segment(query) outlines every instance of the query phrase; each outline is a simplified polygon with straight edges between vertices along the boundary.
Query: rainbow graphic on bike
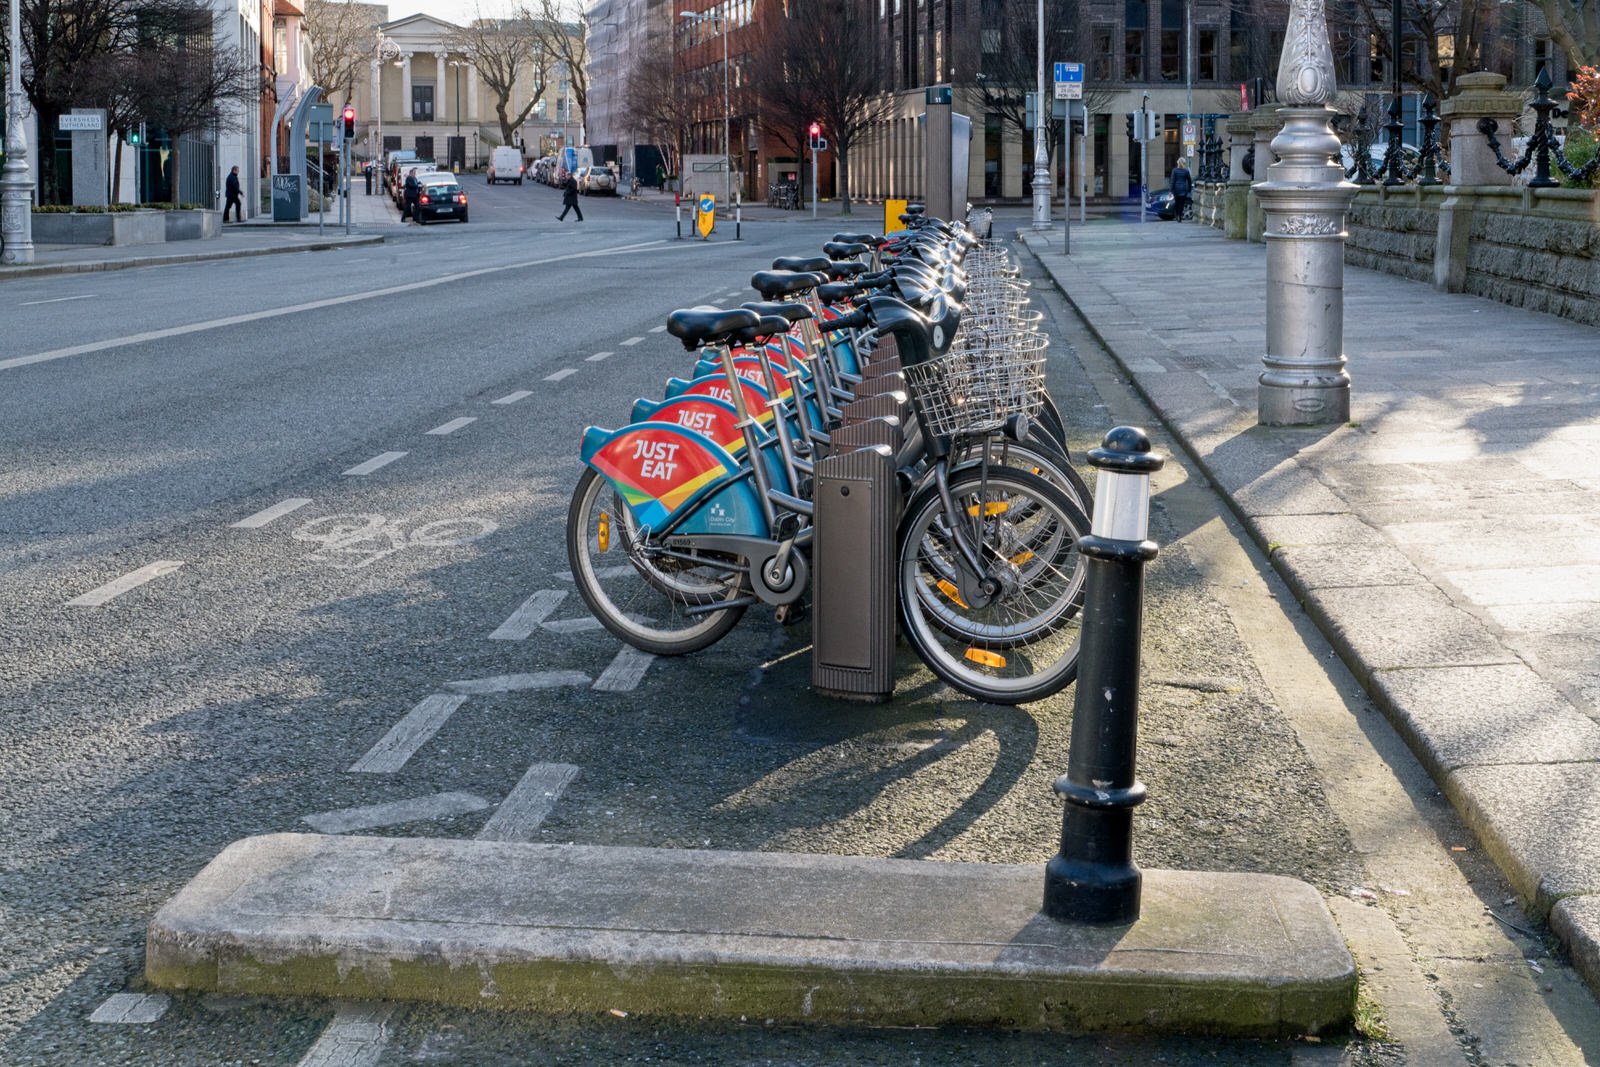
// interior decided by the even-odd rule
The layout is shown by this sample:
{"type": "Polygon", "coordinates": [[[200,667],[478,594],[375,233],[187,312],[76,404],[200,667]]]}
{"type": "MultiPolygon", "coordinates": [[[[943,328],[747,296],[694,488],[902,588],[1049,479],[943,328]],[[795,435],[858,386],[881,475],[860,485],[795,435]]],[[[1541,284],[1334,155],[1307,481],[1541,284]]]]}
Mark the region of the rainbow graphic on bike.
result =
{"type": "Polygon", "coordinates": [[[739,466],[726,450],[701,434],[665,422],[647,422],[629,426],[615,432],[592,427],[585,433],[582,460],[599,470],[617,490],[640,525],[656,529],[665,527],[675,512],[705,488],[734,473],[739,466]]]}

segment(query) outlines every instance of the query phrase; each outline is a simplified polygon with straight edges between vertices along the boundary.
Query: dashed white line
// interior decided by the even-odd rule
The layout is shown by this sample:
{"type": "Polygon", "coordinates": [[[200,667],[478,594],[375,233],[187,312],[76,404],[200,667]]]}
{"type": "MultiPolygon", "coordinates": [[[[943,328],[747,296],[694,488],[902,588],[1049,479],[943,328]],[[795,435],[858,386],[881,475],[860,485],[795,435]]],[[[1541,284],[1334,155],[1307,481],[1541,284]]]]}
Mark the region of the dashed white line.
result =
{"type": "Polygon", "coordinates": [[[184,565],[183,561],[156,561],[94,589],[67,602],[67,606],[91,607],[100,606],[121,594],[162,576],[172,573],[184,565]]]}
{"type": "Polygon", "coordinates": [[[472,695],[484,695],[531,689],[540,689],[567,686],[588,686],[592,680],[584,672],[567,670],[524,674],[502,675],[476,679],[448,682],[443,687],[453,693],[472,695]]]}
{"type": "Polygon", "coordinates": [[[364,476],[372,473],[408,454],[404,451],[391,451],[384,453],[344,471],[343,476],[364,476]]]}
{"type": "Polygon", "coordinates": [[[505,640],[520,641],[529,637],[566,597],[566,592],[558,590],[542,590],[531,595],[489,636],[489,640],[505,640]]]}
{"type": "Polygon", "coordinates": [[[467,699],[465,695],[445,694],[434,694],[419,702],[397,723],[365,755],[349,768],[350,772],[365,773],[391,773],[400,769],[444,724],[467,699]]]}
{"type": "Polygon", "coordinates": [[[375,1067],[390,1039],[387,1023],[395,1008],[388,1004],[347,1004],[340,1005],[327,1027],[299,1062],[297,1067],[375,1067]]]}
{"type": "Polygon", "coordinates": [[[619,342],[621,346],[631,346],[640,343],[644,340],[644,336],[635,336],[619,342]]]}
{"type": "Polygon", "coordinates": [[[602,691],[627,692],[636,688],[656,656],[625,645],[594,683],[592,688],[602,691]]]}
{"type": "Polygon", "coordinates": [[[88,1022],[103,1024],[147,1024],[157,1022],[170,1007],[170,998],[163,994],[118,993],[111,996],[88,1017],[88,1022]]]}
{"type": "Polygon", "coordinates": [[[490,402],[497,405],[506,405],[515,403],[529,396],[533,395],[532,391],[526,390],[519,390],[490,402]]]}
{"type": "Polygon", "coordinates": [[[593,617],[581,617],[544,622],[541,627],[546,631],[561,634],[567,634],[596,631],[603,628],[601,623],[593,617]]]}
{"type": "Polygon", "coordinates": [[[94,294],[85,294],[51,299],[23,302],[17,306],[33,306],[81,300],[94,298],[94,294]]]}
{"type": "Polygon", "coordinates": [[[532,841],[534,833],[550,812],[562,793],[578,775],[579,768],[564,764],[534,764],[519,781],[476,836],[481,841],[532,841]]]}
{"type": "Polygon", "coordinates": [[[603,351],[585,358],[587,362],[600,362],[615,354],[611,351],[603,351]]]}
{"type": "MultiPolygon", "coordinates": [[[[616,566],[601,568],[595,572],[598,579],[604,579],[624,576],[630,574],[636,573],[635,567],[625,564],[616,566]]],[[[575,581],[573,573],[569,571],[558,572],[557,577],[570,582],[575,581]]]]}
{"type": "Polygon", "coordinates": [[[560,381],[579,372],[576,368],[564,368],[544,378],[543,381],[554,382],[560,381]]]}
{"type": "Polygon", "coordinates": [[[476,417],[458,417],[427,431],[426,435],[442,436],[451,434],[460,429],[476,421],[476,417]]]}
{"type": "Polygon", "coordinates": [[[262,527],[312,502],[311,498],[288,498],[232,524],[232,528],[247,529],[254,529],[262,527]]]}
{"type": "Polygon", "coordinates": [[[473,794],[462,792],[447,792],[427,796],[373,805],[342,809],[305,816],[300,820],[323,834],[347,833],[356,830],[383,827],[477,811],[491,806],[491,802],[473,794]]]}
{"type": "Polygon", "coordinates": [[[658,325],[650,328],[648,332],[651,333],[659,333],[664,332],[668,327],[664,325],[658,325]]]}

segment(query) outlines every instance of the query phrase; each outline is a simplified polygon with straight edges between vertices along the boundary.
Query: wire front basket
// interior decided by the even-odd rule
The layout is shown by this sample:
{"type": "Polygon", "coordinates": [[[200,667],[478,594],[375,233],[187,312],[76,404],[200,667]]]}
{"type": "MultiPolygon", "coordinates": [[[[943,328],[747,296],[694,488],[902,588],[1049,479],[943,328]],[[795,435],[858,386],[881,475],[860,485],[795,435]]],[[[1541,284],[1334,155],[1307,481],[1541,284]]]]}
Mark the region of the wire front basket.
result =
{"type": "Polygon", "coordinates": [[[942,357],[902,369],[930,431],[942,437],[984,433],[1000,428],[1013,413],[1036,417],[1043,406],[1045,345],[1042,337],[1022,344],[955,350],[942,357]]]}

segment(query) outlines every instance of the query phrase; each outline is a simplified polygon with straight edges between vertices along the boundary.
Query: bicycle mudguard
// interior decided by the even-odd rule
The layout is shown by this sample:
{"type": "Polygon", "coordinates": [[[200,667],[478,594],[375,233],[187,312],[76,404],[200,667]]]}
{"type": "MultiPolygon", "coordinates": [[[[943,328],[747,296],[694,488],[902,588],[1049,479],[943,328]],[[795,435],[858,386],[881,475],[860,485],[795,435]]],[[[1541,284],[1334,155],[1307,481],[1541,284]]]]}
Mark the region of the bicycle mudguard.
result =
{"type": "Polygon", "coordinates": [[[592,426],[585,430],[580,454],[583,461],[601,474],[614,486],[640,524],[658,530],[687,515],[673,533],[729,533],[766,537],[768,532],[760,501],[737,460],[707,436],[667,422],[643,422],[612,431],[592,426]]]}
{"type": "MultiPolygon", "coordinates": [[[[680,396],[706,396],[732,404],[732,393],[720,369],[714,374],[697,376],[692,379],[671,378],[666,382],[665,398],[670,400],[680,396]]],[[[768,407],[768,395],[766,389],[757,383],[741,379],[747,410],[763,425],[770,424],[773,416],[768,407]]]]}
{"type": "MultiPolygon", "coordinates": [[[[766,375],[758,356],[746,355],[734,359],[735,371],[742,380],[766,389],[766,375]]],[[[696,378],[715,375],[722,378],[722,367],[720,361],[703,360],[696,363],[693,372],[696,378]]],[[[792,396],[792,387],[786,378],[779,377],[779,399],[786,399],[792,396]]],[[[782,375],[787,368],[778,361],[773,360],[773,368],[775,373],[782,375]]]]}
{"type": "Polygon", "coordinates": [[[731,455],[737,457],[745,446],[744,437],[737,425],[737,415],[732,403],[702,395],[681,395],[664,401],[637,400],[631,413],[630,422],[635,423],[650,421],[671,423],[703,434],[722,446],[731,455]]]}

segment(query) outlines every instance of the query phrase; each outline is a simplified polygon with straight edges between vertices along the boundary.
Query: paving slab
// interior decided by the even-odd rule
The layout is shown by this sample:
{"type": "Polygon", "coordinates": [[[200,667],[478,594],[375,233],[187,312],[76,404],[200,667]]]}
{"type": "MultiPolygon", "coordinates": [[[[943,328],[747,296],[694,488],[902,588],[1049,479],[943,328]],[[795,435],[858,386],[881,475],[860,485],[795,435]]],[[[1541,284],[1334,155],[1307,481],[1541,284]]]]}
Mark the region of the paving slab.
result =
{"type": "Polygon", "coordinates": [[[153,918],[147,934],[146,976],[156,987],[217,993],[411,999],[569,1014],[623,1010],[634,1014],[892,1025],[991,1025],[1023,1029],[1120,1030],[1275,1036],[1337,1031],[1348,1025],[1354,1007],[1355,967],[1319,894],[1303,882],[1276,876],[1146,870],[1140,921],[1127,926],[1085,926],[1053,922],[1040,913],[1043,867],[784,854],[573,846],[454,840],[275,834],[244,839],[227,848],[153,918]]]}

